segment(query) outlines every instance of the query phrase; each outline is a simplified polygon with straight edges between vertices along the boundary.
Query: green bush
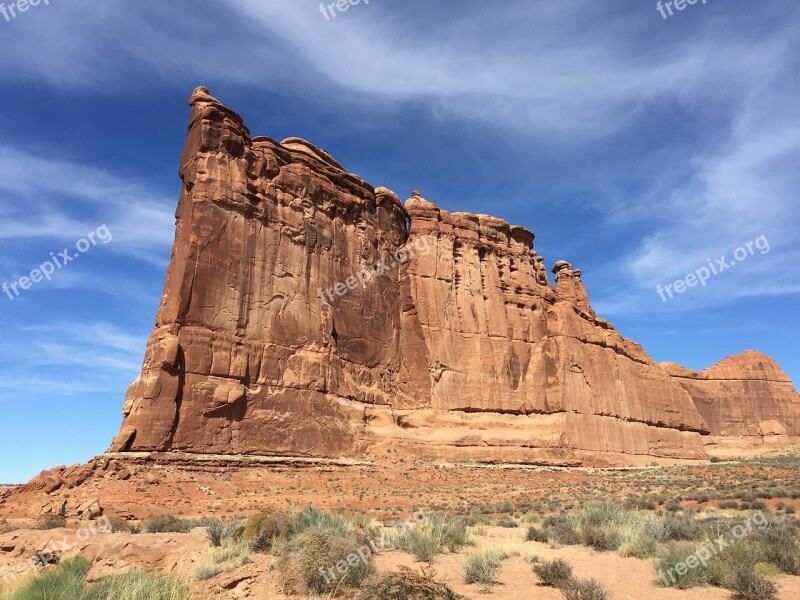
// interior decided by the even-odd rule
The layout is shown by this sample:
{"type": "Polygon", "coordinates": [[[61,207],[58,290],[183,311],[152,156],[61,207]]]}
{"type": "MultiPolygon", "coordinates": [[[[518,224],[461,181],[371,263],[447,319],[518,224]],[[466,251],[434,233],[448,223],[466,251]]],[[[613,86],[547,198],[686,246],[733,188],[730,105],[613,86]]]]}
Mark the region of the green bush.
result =
{"type": "Polygon", "coordinates": [[[339,515],[320,509],[309,507],[293,514],[293,518],[292,531],[299,534],[311,528],[319,528],[324,529],[338,533],[345,536],[353,530],[352,524],[339,515]]]}
{"type": "Polygon", "coordinates": [[[761,539],[764,546],[766,556],[765,561],[773,564],[782,572],[793,575],[800,575],[800,534],[797,529],[788,519],[782,518],[761,532],[761,539]]]}
{"type": "Polygon", "coordinates": [[[608,589],[601,583],[593,579],[570,579],[561,589],[562,593],[566,600],[608,600],[610,593],[608,589]]]}
{"type": "Polygon", "coordinates": [[[682,575],[677,573],[676,566],[681,563],[685,563],[690,556],[696,558],[697,546],[684,542],[672,542],[661,548],[654,562],[662,584],[667,586],[682,589],[708,585],[722,587],[726,582],[728,575],[727,567],[719,555],[714,556],[704,564],[700,563],[694,568],[690,568],[682,575]]]}
{"type": "Polygon", "coordinates": [[[1,596],[6,600],[189,600],[189,592],[182,584],[159,575],[140,571],[133,571],[120,575],[105,577],[87,588],[85,578],[91,565],[82,555],[61,562],[51,571],[45,572],[28,581],[8,596],[1,596]]]}
{"type": "Polygon", "coordinates": [[[427,524],[406,529],[394,536],[393,543],[398,549],[406,551],[414,555],[420,561],[429,562],[446,547],[451,552],[455,552],[469,544],[469,536],[467,527],[463,520],[439,514],[434,514],[429,517],[427,524]]]}
{"type": "Polygon", "coordinates": [[[203,581],[211,579],[218,575],[223,570],[217,565],[204,565],[199,567],[195,571],[195,579],[199,581],[203,581]]]}
{"type": "Polygon", "coordinates": [[[281,548],[281,555],[278,561],[278,569],[282,587],[287,594],[323,595],[343,593],[349,589],[357,589],[372,572],[372,566],[368,555],[366,564],[356,555],[357,560],[349,562],[348,558],[354,555],[359,546],[357,540],[328,529],[317,527],[311,527],[292,538],[281,548]]]}
{"type": "Polygon", "coordinates": [[[82,556],[62,561],[54,570],[39,575],[24,584],[8,597],[8,600],[68,600],[79,599],[83,597],[85,577],[92,564],[82,556]]]}
{"type": "MultiPolygon", "coordinates": [[[[181,583],[159,574],[142,571],[130,571],[120,575],[110,576],[102,579],[88,589],[78,600],[189,600],[190,596],[187,588],[181,583]]],[[[65,595],[64,600],[68,598],[73,599],[65,595]]]]}
{"type": "Polygon", "coordinates": [[[555,559],[555,560],[538,563],[533,566],[533,572],[537,575],[544,586],[560,588],[572,579],[572,567],[562,559],[555,559]]]}
{"type": "Polygon", "coordinates": [[[462,596],[458,595],[445,585],[417,574],[407,568],[403,568],[398,572],[372,577],[365,582],[357,599],[364,600],[467,600],[462,596]]]}
{"type": "Polygon", "coordinates": [[[191,525],[187,520],[176,517],[172,515],[158,515],[147,518],[143,523],[143,528],[146,533],[186,533],[191,530],[191,525]]]}

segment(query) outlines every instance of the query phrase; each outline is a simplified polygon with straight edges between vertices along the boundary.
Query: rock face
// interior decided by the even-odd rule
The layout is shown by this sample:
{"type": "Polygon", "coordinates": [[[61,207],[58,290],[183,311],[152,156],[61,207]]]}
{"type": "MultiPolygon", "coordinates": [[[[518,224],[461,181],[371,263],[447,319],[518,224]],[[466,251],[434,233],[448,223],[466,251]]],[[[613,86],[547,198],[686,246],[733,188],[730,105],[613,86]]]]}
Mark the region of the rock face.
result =
{"type": "Polygon", "coordinates": [[[251,137],[241,118],[199,87],[190,98],[189,132],[180,167],[183,188],[177,211],[176,237],[163,295],[141,373],[126,395],[123,426],[111,451],[179,451],[193,453],[360,457],[379,445],[393,445],[421,455],[449,458],[570,464],[634,462],[637,457],[704,459],[704,438],[712,429],[681,380],[671,377],[635,343],[625,339],[592,310],[579,272],[563,261],[555,263],[556,286],[548,282],[543,259],[533,249],[534,234],[492,216],[445,212],[415,193],[404,204],[390,189],[375,188],[344,169],[329,153],[295,137],[279,143],[266,137],[251,137]]]}
{"type": "Polygon", "coordinates": [[[663,363],[662,367],[689,392],[698,410],[709,426],[712,435],[707,442],[710,448],[715,447],[735,453],[749,448],[778,447],[800,442],[800,398],[790,379],[772,358],[756,351],[750,350],[743,353],[729,357],[700,372],[692,371],[674,363],[663,363]]]}

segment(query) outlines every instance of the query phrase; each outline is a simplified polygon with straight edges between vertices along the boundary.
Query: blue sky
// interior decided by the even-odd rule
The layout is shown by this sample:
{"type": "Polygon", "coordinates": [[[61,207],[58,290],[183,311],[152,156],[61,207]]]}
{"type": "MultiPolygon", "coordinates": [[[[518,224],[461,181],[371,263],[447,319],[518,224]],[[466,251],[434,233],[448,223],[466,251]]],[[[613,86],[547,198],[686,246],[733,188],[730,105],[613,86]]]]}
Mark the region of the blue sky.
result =
{"type": "Polygon", "coordinates": [[[773,355],[795,381],[800,381],[800,355],[797,351],[800,206],[800,6],[792,0],[708,0],[664,20],[651,0],[472,1],[370,0],[326,20],[313,0],[49,1],[0,24],[2,110],[0,114],[0,283],[11,283],[104,224],[112,236],[11,300],[0,294],[0,482],[24,482],[46,467],[84,461],[105,449],[118,429],[125,390],[137,375],[162,291],[180,185],[176,170],[186,128],[188,94],[199,84],[243,116],[253,135],[300,136],[330,151],[342,164],[374,185],[388,186],[405,199],[414,188],[445,209],[493,214],[533,230],[548,266],[563,257],[582,269],[595,309],[659,361],[670,360],[698,369],[751,347],[773,355]],[[762,235],[771,247],[664,303],[655,286],[669,284],[762,235]]]}

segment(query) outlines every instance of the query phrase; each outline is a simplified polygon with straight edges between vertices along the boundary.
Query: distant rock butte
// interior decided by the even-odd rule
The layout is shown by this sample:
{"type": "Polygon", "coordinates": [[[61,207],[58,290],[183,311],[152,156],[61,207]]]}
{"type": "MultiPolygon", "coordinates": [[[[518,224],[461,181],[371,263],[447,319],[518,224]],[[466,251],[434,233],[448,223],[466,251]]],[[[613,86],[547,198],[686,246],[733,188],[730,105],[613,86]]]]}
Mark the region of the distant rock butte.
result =
{"type": "Polygon", "coordinates": [[[295,137],[279,143],[267,137],[251,137],[241,118],[212,97],[205,88],[197,88],[190,99],[189,131],[180,166],[183,188],[177,210],[176,236],[165,286],[141,373],[126,395],[123,425],[110,450],[116,452],[166,452],[359,458],[388,445],[426,458],[556,464],[624,464],[651,458],[706,459],[709,436],[796,435],[800,403],[787,377],[765,356],[759,364],[735,357],[708,370],[725,380],[711,381],[674,367],[661,368],[637,344],[626,339],[593,312],[579,272],[564,260],[555,263],[556,286],[548,282],[544,260],[533,249],[534,234],[492,216],[446,212],[416,193],[403,204],[392,190],[374,187],[347,171],[327,152],[295,137]],[[326,305],[319,294],[383,259],[389,269],[326,305]],[[391,255],[402,246],[417,249],[405,265],[391,255]]]}
{"type": "Polygon", "coordinates": [[[708,449],[717,454],[741,454],[743,450],[782,447],[796,442],[800,436],[800,399],[790,379],[771,357],[753,350],[749,350],[743,353],[729,357],[702,371],[692,371],[674,363],[663,363],[662,367],[689,392],[696,406],[710,428],[712,438],[706,443],[717,447],[708,449]]]}

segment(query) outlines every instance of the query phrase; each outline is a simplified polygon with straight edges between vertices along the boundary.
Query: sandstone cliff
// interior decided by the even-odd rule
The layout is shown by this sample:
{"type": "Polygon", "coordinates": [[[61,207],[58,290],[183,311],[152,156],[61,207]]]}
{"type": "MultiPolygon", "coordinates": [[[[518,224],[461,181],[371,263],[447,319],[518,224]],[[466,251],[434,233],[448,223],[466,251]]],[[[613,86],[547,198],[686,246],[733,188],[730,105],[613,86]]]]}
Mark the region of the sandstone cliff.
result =
{"type": "Polygon", "coordinates": [[[764,447],[778,447],[800,442],[800,398],[790,379],[772,358],[756,351],[750,350],[743,353],[729,357],[700,372],[692,371],[674,363],[663,363],[662,367],[688,391],[700,413],[708,424],[712,435],[706,442],[710,450],[739,454],[746,450],[764,447]]]}
{"type": "Polygon", "coordinates": [[[163,296],[140,375],[126,395],[123,426],[110,450],[313,456],[360,456],[388,444],[423,455],[464,459],[561,463],[623,463],[651,457],[698,459],[706,457],[703,437],[711,431],[706,419],[682,384],[592,311],[580,273],[563,260],[555,264],[556,286],[549,284],[543,259],[533,249],[534,234],[492,216],[445,212],[416,193],[403,204],[391,190],[373,187],[344,169],[329,153],[295,137],[279,143],[266,137],[251,137],[241,118],[199,87],[190,98],[189,131],[179,170],[184,187],[178,205],[175,241],[163,296]]]}

